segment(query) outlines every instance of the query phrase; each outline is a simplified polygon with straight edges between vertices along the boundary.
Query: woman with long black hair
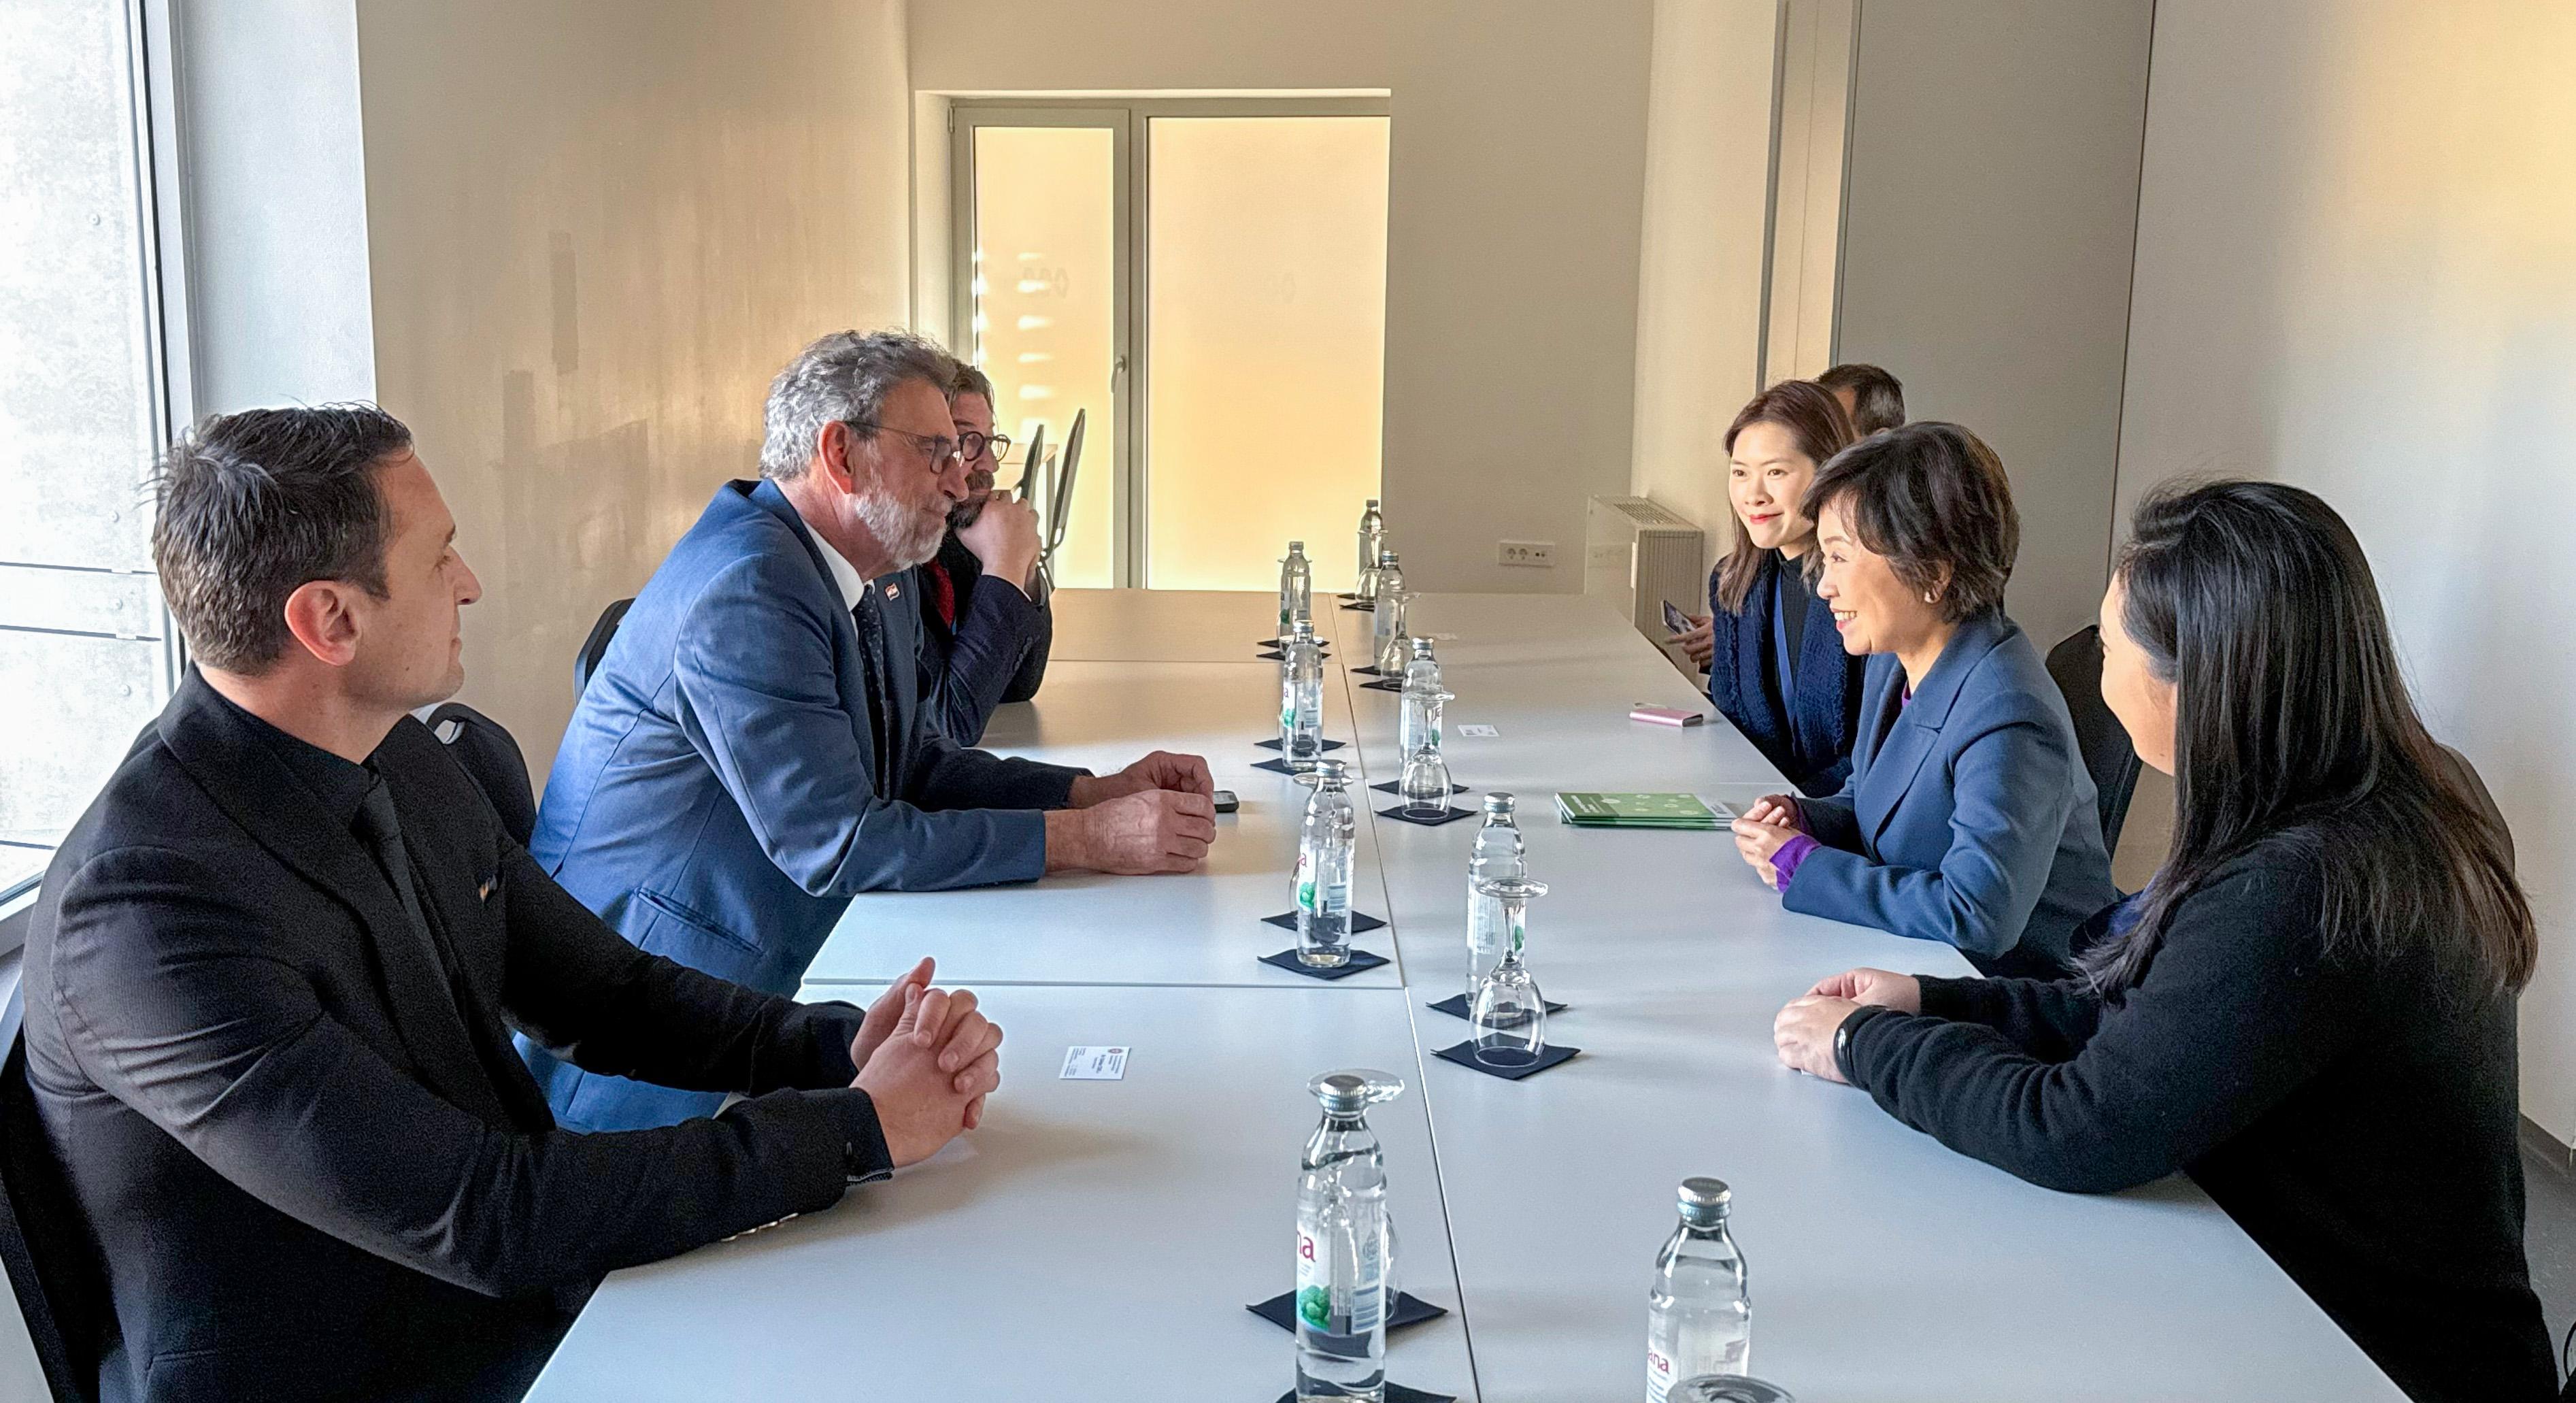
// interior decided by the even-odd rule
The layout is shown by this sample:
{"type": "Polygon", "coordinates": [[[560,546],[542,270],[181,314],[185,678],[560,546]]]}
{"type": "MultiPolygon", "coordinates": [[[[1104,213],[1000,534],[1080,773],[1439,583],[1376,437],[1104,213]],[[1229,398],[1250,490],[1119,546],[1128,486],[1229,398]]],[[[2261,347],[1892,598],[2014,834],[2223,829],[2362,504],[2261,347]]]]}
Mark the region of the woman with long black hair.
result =
{"type": "Polygon", "coordinates": [[[2079,974],[2063,981],[1916,978],[1863,968],[1830,978],[1780,1013],[1774,1037],[1788,1065],[1864,1088],[1891,1114],[1953,1147],[2044,1186],[2085,1193],[2119,1189],[2188,1172],[2414,1399],[2464,1403],[2548,1399],[2556,1381],[2523,1252],[2524,1187],[2517,1145],[2516,995],[2531,975],[2537,948],[2532,915],[2513,876],[2504,827],[2416,716],[2366,559],[2344,521],[2314,494],[2278,484],[2231,482],[2168,489],[2142,504],[2102,608],[2103,692],[2147,763],[2176,776],[2178,821],[2165,865],[2143,893],[2101,914],[2078,936],[2079,974]]]}

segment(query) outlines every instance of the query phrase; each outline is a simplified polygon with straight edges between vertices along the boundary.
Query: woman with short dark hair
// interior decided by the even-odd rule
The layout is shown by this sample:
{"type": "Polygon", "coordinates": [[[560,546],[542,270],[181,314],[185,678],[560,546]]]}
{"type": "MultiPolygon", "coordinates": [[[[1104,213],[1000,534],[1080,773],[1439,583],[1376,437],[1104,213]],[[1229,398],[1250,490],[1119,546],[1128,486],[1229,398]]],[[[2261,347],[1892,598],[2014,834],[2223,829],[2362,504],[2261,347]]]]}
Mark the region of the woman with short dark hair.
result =
{"type": "Polygon", "coordinates": [[[2537,1403],[2554,1395],[2555,1374],[2523,1251],[2524,1182],[2517,1143],[2516,994],[2532,974],[2537,944],[2532,914],[2512,874],[2506,831],[2464,763],[2435,745],[2414,710],[2366,558],[2345,523],[2315,495],[2279,484],[2234,482],[2168,489],[2142,504],[2101,609],[2104,696],[2145,761],[2177,780],[2177,818],[2166,862],[2146,890],[2087,923],[2081,975],[2060,981],[1921,978],[1862,968],[1826,980],[1780,1013],[1774,1037],[1788,1065],[1866,1089],[1888,1113],[1953,1147],[2048,1188],[2108,1192],[2186,1171],[2419,1403],[2537,1403]]]}
{"type": "Polygon", "coordinates": [[[2037,649],[2001,609],[2018,545],[2019,521],[1999,459],[1977,436],[1954,424],[1924,421],[1871,436],[1834,457],[1811,485],[1802,508],[1817,521],[1822,567],[1818,590],[1849,654],[1869,656],[1849,779],[1831,798],[1766,797],[1733,826],[1740,851],[1791,909],[1953,945],[1986,974],[2054,974],[2064,969],[2075,925],[2115,897],[2090,778],[2066,706],[2037,649]]]}
{"type": "Polygon", "coordinates": [[[1734,546],[1709,577],[1710,615],[1682,642],[1707,669],[1711,702],[1803,794],[1827,795],[1838,791],[1846,776],[1861,696],[1863,663],[1842,649],[1828,611],[1814,598],[1814,575],[1806,568],[1816,544],[1816,524],[1803,510],[1803,499],[1820,467],[1853,440],[1853,430],[1833,396],[1811,381],[1785,381],[1755,396],[1736,416],[1723,441],[1729,456],[1729,497],[1739,524],[1734,546]]]}

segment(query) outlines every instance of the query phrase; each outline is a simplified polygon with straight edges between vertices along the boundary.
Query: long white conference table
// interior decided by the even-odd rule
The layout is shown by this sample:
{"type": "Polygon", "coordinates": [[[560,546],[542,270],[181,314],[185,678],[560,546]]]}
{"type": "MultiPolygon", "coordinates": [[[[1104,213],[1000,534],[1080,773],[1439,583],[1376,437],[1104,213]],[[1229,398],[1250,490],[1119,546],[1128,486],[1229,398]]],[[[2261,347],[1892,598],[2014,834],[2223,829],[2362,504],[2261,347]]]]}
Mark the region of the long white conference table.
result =
{"type": "MultiPolygon", "coordinates": [[[[1198,751],[1241,800],[1202,873],[1166,878],[1051,878],[1019,888],[861,897],[814,964],[805,996],[860,1000],[926,952],[1006,1028],[1005,1079],[981,1130],[831,1210],[606,1280],[538,1382],[538,1400],[1276,1399],[1291,1381],[1290,1337],[1243,1308],[1289,1288],[1297,1155],[1317,1116],[1306,1078],[1351,1065],[1398,1073],[1409,1089],[1370,1118],[1386,1145],[1401,1287],[1448,1312],[1390,1337],[1391,1382],[1483,1403],[1641,1398],[1646,1288],[1682,1176],[1711,1173],[1730,1182],[1754,1303],[1752,1370],[1814,1403],[2400,1399],[2402,1395],[2212,1202],[2180,1177],[2123,1194],[2079,1197],[2040,1189],[1952,1152],[1885,1116],[1862,1093],[1785,1071],[1770,1046],[1772,1014],[1822,975],[1862,963],[1935,975],[1969,972],[1951,949],[1783,912],[1722,834],[1576,831],[1553,817],[1558,789],[1683,790],[1738,801],[1781,787],[1766,761],[1723,721],[1684,730],[1629,722],[1633,702],[1706,706],[1660,654],[1601,603],[1572,596],[1424,595],[1412,631],[1434,637],[1449,692],[1444,750],[1470,808],[1490,789],[1517,793],[1534,875],[1552,886],[1530,911],[1530,962],[1547,995],[1570,1006],[1547,1029],[1580,1056],[1518,1083],[1434,1059],[1467,1025],[1426,1005],[1464,987],[1464,868],[1474,820],[1427,828],[1376,816],[1393,798],[1368,791],[1354,883],[1356,908],[1391,922],[1356,941],[1390,963],[1328,983],[1258,963],[1294,940],[1259,918],[1286,910],[1304,788],[1252,766],[1275,731],[1277,666],[1253,656],[1275,621],[1269,595],[1068,590],[1057,595],[1054,661],[1034,702],[1002,708],[985,740],[996,751],[1109,769],[1155,747],[1198,751]],[[1068,1048],[1127,1047],[1123,1080],[1061,1080],[1068,1048]]],[[[1328,732],[1371,785],[1395,778],[1395,696],[1362,687],[1370,615],[1332,608],[1328,732]]]]}

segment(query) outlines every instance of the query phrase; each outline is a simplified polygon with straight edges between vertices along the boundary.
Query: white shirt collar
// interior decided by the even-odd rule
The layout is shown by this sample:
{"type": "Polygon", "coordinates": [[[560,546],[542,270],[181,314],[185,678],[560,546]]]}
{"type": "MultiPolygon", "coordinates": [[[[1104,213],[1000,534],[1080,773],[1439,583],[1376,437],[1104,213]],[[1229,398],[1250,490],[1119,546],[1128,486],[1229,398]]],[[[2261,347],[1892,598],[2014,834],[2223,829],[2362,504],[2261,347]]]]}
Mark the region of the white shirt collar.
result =
{"type": "Polygon", "coordinates": [[[855,609],[871,586],[833,545],[816,533],[814,539],[821,551],[827,570],[841,597],[844,609],[855,609]]]}

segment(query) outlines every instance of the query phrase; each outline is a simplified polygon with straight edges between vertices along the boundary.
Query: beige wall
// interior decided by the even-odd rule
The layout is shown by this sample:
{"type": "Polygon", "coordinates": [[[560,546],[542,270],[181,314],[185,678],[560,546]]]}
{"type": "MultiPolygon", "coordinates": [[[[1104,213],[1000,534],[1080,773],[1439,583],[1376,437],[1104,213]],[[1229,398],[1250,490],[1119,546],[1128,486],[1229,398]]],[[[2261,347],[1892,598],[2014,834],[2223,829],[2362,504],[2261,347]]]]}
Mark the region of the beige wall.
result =
{"type": "Polygon", "coordinates": [[[377,387],[383,404],[409,423],[459,522],[460,546],[486,588],[467,620],[467,700],[513,729],[541,783],[572,707],[571,656],[603,605],[638,588],[723,479],[754,474],[766,381],[797,348],[825,330],[900,324],[906,317],[909,159],[903,0],[826,0],[730,5],[698,0],[594,0],[533,6],[509,0],[365,1],[358,21],[377,387]]]}
{"type": "Polygon", "coordinates": [[[2576,569],[2565,546],[2576,490],[2576,182],[2576,13],[2559,6],[2447,5],[2435,25],[2413,4],[2335,0],[2162,0],[2158,10],[2118,491],[2123,507],[2173,473],[2232,472],[2282,479],[2319,491],[2349,519],[2368,551],[2430,725],[2478,764],[2517,835],[2521,874],[2543,922],[2539,978],[2522,999],[2523,1112],[2562,1140],[2576,1140],[2576,848],[2576,651],[2576,569]]]}
{"type": "Polygon", "coordinates": [[[1869,0],[1861,6],[1845,207],[1836,358],[1880,363],[1904,380],[1913,417],[1959,421],[1987,439],[2008,467],[2023,522],[2023,544],[2007,607],[2044,648],[2093,617],[2106,576],[2152,0],[1869,0]]]}
{"type": "Polygon", "coordinates": [[[1652,498],[1704,528],[1705,567],[1733,540],[1722,433],[1755,390],[1762,331],[1762,283],[1771,150],[1772,88],[1778,6],[1771,0],[1659,0],[1655,7],[1636,334],[1635,435],[1631,492],[1652,498]]]}
{"type": "Polygon", "coordinates": [[[1584,497],[1629,489],[1651,0],[1415,0],[1245,4],[1237,0],[921,0],[911,15],[912,84],[921,90],[964,92],[1386,89],[1392,96],[1383,490],[1391,537],[1414,584],[1431,590],[1579,590],[1584,497]],[[1497,540],[1554,540],[1559,564],[1547,571],[1498,567],[1497,540]]]}

